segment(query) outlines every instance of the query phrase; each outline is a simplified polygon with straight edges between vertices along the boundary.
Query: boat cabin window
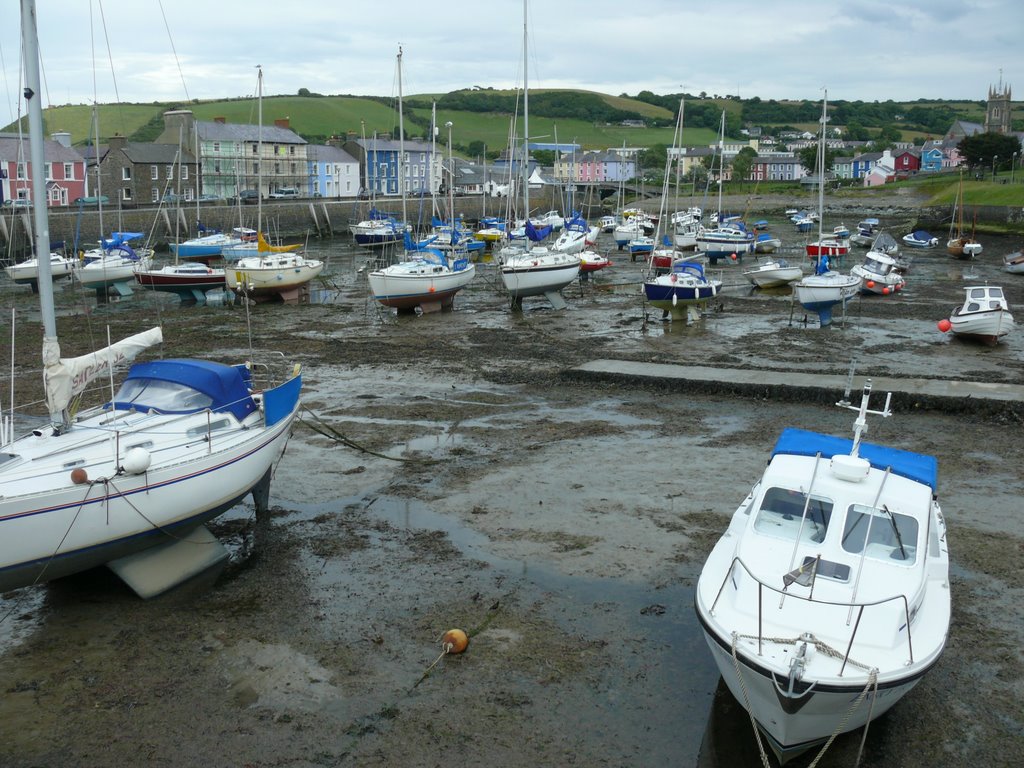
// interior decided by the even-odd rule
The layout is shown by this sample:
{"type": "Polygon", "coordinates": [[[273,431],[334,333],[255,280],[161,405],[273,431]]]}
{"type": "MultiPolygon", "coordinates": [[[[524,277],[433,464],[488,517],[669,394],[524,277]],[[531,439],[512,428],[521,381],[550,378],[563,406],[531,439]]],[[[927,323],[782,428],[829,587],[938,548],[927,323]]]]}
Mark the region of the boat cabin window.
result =
{"type": "Polygon", "coordinates": [[[801,491],[772,487],[767,490],[762,499],[754,524],[756,531],[792,540],[799,534],[802,540],[820,543],[824,540],[832,514],[833,505],[831,501],[811,495],[809,505],[807,495],[801,491]],[[808,508],[802,529],[801,524],[805,506],[808,508]]]}
{"type": "Polygon", "coordinates": [[[846,517],[842,539],[842,546],[845,551],[855,554],[865,553],[867,557],[908,565],[915,563],[918,532],[918,523],[915,518],[898,512],[892,513],[884,505],[881,509],[855,504],[850,507],[846,517]]]}
{"type": "Polygon", "coordinates": [[[167,412],[186,412],[202,410],[212,406],[212,399],[207,395],[187,385],[155,379],[137,378],[125,380],[114,400],[118,408],[134,407],[138,411],[147,411],[151,409],[167,412]]]}

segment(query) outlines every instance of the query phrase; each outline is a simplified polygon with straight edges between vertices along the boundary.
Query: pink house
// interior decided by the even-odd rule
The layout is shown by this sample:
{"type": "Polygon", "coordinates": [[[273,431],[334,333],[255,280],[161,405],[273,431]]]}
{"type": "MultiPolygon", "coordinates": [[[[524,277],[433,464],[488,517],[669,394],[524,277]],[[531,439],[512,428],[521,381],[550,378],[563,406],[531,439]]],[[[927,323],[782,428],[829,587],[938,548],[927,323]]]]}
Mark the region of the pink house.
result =
{"type": "MultiPolygon", "coordinates": [[[[50,206],[68,205],[78,198],[86,195],[85,159],[70,144],[70,134],[58,133],[44,143],[44,154],[47,201],[50,206]]],[[[32,195],[30,176],[30,149],[27,137],[20,137],[14,133],[0,133],[0,197],[5,201],[22,199],[31,201],[32,195]]]]}

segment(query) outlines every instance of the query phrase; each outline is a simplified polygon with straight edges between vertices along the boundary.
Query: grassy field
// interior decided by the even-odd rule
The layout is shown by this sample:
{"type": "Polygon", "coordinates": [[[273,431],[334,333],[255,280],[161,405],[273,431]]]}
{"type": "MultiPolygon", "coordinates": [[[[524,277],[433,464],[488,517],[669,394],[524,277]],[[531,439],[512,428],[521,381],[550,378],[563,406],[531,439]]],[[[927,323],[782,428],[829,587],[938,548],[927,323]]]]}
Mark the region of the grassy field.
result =
{"type": "MultiPolygon", "coordinates": [[[[356,96],[314,96],[279,95],[263,97],[264,124],[272,124],[275,119],[287,118],[293,130],[307,138],[346,134],[349,130],[361,135],[365,125],[366,134],[395,131],[398,123],[396,102],[356,96]]],[[[149,141],[158,134],[162,126],[161,115],[166,109],[188,107],[201,120],[223,117],[232,123],[257,123],[256,97],[250,97],[195,103],[189,105],[153,103],[143,104],[100,105],[97,110],[101,144],[114,134],[126,135],[130,140],[149,141]]],[[[672,129],[632,128],[561,118],[555,120],[531,115],[531,134],[539,141],[553,141],[556,125],[560,142],[575,141],[587,150],[627,145],[640,147],[671,143],[672,129]]],[[[438,113],[438,123],[453,122],[453,140],[456,146],[466,146],[475,140],[483,141],[490,150],[507,146],[509,115],[452,111],[438,113]]],[[[44,117],[46,132],[65,131],[71,133],[73,145],[84,146],[93,132],[93,108],[88,105],[65,105],[46,109],[44,117]]],[[[625,97],[599,94],[612,107],[636,112],[649,118],[672,118],[669,110],[625,97]]],[[[426,136],[429,108],[409,106],[413,100],[423,104],[435,98],[427,94],[407,96],[408,134],[414,136],[426,136]]],[[[956,101],[947,105],[963,113],[968,121],[981,122],[984,118],[984,103],[956,101]]],[[[683,143],[699,146],[711,144],[715,138],[712,131],[686,128],[683,143]]],[[[715,101],[716,106],[735,114],[743,107],[740,102],[728,99],[715,101]]],[[[903,130],[903,139],[925,138],[924,134],[903,130]]],[[[794,126],[816,131],[816,124],[794,126]]],[[[531,89],[531,93],[541,93],[548,89],[531,89]]],[[[1021,106],[1014,104],[1015,115],[1020,112],[1021,106]]],[[[12,124],[5,131],[17,130],[12,124]]]]}

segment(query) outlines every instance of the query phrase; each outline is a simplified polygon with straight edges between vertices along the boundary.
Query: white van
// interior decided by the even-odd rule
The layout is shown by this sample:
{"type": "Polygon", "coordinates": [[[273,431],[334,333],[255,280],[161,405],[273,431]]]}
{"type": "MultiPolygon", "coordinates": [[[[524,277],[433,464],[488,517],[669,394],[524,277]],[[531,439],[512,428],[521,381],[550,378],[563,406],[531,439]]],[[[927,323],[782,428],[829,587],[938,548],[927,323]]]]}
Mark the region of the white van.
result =
{"type": "Polygon", "coordinates": [[[269,199],[291,199],[300,197],[297,189],[292,187],[282,187],[269,194],[269,199]]]}

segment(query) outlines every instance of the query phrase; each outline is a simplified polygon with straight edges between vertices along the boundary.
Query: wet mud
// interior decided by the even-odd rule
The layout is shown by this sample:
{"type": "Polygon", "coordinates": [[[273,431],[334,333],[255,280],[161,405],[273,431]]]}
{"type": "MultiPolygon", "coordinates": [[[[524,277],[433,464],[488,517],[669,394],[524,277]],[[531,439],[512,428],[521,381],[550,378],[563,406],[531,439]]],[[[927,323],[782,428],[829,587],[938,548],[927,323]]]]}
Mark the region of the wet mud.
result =
{"type": "MultiPolygon", "coordinates": [[[[160,321],[165,326],[165,354],[229,360],[274,349],[303,364],[305,410],[273,478],[270,512],[258,519],[247,502],[210,525],[233,553],[219,577],[143,603],[104,570],[2,595],[0,612],[0,766],[236,765],[241,766],[515,766],[761,765],[747,716],[723,689],[693,612],[693,590],[704,558],[761,471],[778,431],[790,425],[847,436],[853,415],[820,398],[732,391],[730,368],[844,372],[855,359],[858,374],[1024,382],[1024,333],[994,347],[965,344],[936,329],[971,281],[1004,284],[1012,307],[1024,307],[1024,279],[999,271],[998,255],[1012,243],[984,240],[986,251],[975,263],[956,262],[939,250],[916,256],[903,295],[857,299],[844,325],[819,330],[792,307],[788,295],[751,292],[737,264],[723,265],[724,293],[697,324],[665,323],[641,301],[642,266],[610,248],[616,265],[565,291],[570,308],[559,313],[531,300],[520,313],[507,307],[496,272],[484,264],[449,313],[408,317],[378,308],[366,294],[367,254],[343,242],[321,246],[330,268],[309,306],[180,306],[165,296],[143,295],[103,308],[65,288],[57,292],[66,354],[160,321]],[[722,389],[683,390],[649,382],[594,380],[572,375],[572,367],[596,358],[719,366],[722,389]],[[439,638],[455,626],[471,635],[465,653],[443,656],[439,638]]],[[[948,522],[954,611],[946,654],[905,699],[869,729],[862,766],[1017,765],[1024,761],[1024,636],[1022,423],[1018,403],[980,412],[946,402],[912,404],[870,425],[868,439],[939,457],[939,498],[948,522]]],[[[859,732],[837,739],[819,766],[852,765],[861,741],[859,732]]],[[[18,387],[35,386],[37,346],[18,343],[18,387]]],[[[32,327],[31,301],[12,289],[5,295],[32,327]]]]}

